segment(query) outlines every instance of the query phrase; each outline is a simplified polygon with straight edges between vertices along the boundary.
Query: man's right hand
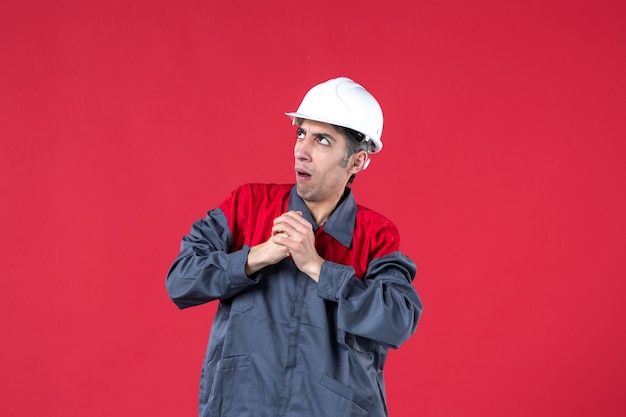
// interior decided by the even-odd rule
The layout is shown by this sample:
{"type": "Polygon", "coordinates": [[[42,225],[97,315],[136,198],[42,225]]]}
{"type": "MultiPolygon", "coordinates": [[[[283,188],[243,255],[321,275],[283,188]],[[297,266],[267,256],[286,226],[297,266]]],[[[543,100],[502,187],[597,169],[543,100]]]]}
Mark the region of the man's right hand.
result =
{"type": "Polygon", "coordinates": [[[250,276],[266,266],[275,264],[289,256],[289,250],[284,246],[276,244],[273,240],[276,235],[273,235],[265,242],[250,248],[250,249],[245,267],[245,271],[246,275],[250,276]]]}

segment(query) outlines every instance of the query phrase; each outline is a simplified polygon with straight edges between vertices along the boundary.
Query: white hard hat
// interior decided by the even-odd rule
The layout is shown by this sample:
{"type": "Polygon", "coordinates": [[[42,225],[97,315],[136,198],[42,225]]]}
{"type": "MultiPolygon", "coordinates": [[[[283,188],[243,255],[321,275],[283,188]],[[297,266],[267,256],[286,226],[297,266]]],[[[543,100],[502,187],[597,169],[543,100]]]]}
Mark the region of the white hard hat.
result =
{"type": "Polygon", "coordinates": [[[284,113],[294,121],[299,118],[327,123],[352,129],[364,135],[366,141],[372,141],[375,145],[372,153],[380,152],[383,145],[381,139],[383,124],[383,116],[381,107],[375,98],[360,85],[345,77],[339,77],[316,85],[307,92],[296,112],[284,113]]]}

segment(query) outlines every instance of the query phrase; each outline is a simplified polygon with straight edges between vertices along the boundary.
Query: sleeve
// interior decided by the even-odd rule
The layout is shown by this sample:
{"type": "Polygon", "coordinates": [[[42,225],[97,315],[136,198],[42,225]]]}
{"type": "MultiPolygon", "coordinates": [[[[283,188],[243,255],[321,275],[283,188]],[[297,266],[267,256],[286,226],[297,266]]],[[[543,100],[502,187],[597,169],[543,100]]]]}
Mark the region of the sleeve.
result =
{"type": "Polygon", "coordinates": [[[250,246],[244,246],[230,253],[233,241],[227,218],[220,207],[207,213],[206,218],[199,220],[193,224],[190,233],[183,237],[179,254],[172,264],[167,274],[166,285],[168,295],[180,309],[201,304],[218,299],[227,299],[248,287],[257,284],[260,278],[260,273],[253,277],[248,277],[244,271],[250,246]]]}
{"type": "Polygon", "coordinates": [[[416,330],[423,308],[422,302],[412,284],[416,271],[414,262],[398,250],[390,254],[374,259],[369,265],[363,281],[357,278],[353,267],[327,261],[323,263],[318,286],[318,296],[337,303],[337,326],[341,331],[372,340],[382,345],[396,349],[410,337],[416,330]]]}

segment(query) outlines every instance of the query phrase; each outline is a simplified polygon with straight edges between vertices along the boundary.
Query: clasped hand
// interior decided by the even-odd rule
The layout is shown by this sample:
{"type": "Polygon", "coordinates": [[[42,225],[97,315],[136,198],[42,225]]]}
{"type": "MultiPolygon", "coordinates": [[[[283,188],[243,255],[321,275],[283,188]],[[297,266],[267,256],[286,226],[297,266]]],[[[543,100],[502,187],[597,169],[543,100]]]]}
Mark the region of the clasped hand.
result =
{"type": "Polygon", "coordinates": [[[287,257],[291,256],[298,269],[305,273],[317,282],[323,261],[315,249],[315,237],[310,223],[302,217],[302,213],[298,211],[289,211],[276,218],[273,224],[271,237],[265,242],[250,249],[246,266],[246,273],[250,275],[267,265],[275,264],[287,257]]]}

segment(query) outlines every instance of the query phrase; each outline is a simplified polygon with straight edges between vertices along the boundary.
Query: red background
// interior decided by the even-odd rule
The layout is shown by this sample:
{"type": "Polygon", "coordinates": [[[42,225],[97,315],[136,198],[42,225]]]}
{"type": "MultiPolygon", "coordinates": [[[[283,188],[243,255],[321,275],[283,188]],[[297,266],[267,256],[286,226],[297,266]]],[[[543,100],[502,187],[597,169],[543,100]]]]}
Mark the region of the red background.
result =
{"type": "Polygon", "coordinates": [[[163,0],[24,1],[3,0],[0,6],[0,220],[1,325],[0,368],[1,414],[7,416],[195,416],[199,372],[215,304],[179,312],[165,295],[164,275],[191,223],[220,202],[238,184],[251,181],[291,182],[293,130],[283,112],[295,109],[309,86],[344,74],[365,85],[379,100],[385,113],[384,149],[353,185],[358,201],[391,217],[401,230],[403,250],[419,264],[415,283],[426,309],[415,337],[390,355],[386,373],[391,416],[626,416],[626,321],[623,307],[626,288],[626,125],[626,3],[621,1],[430,0],[274,2],[163,0]]]}

